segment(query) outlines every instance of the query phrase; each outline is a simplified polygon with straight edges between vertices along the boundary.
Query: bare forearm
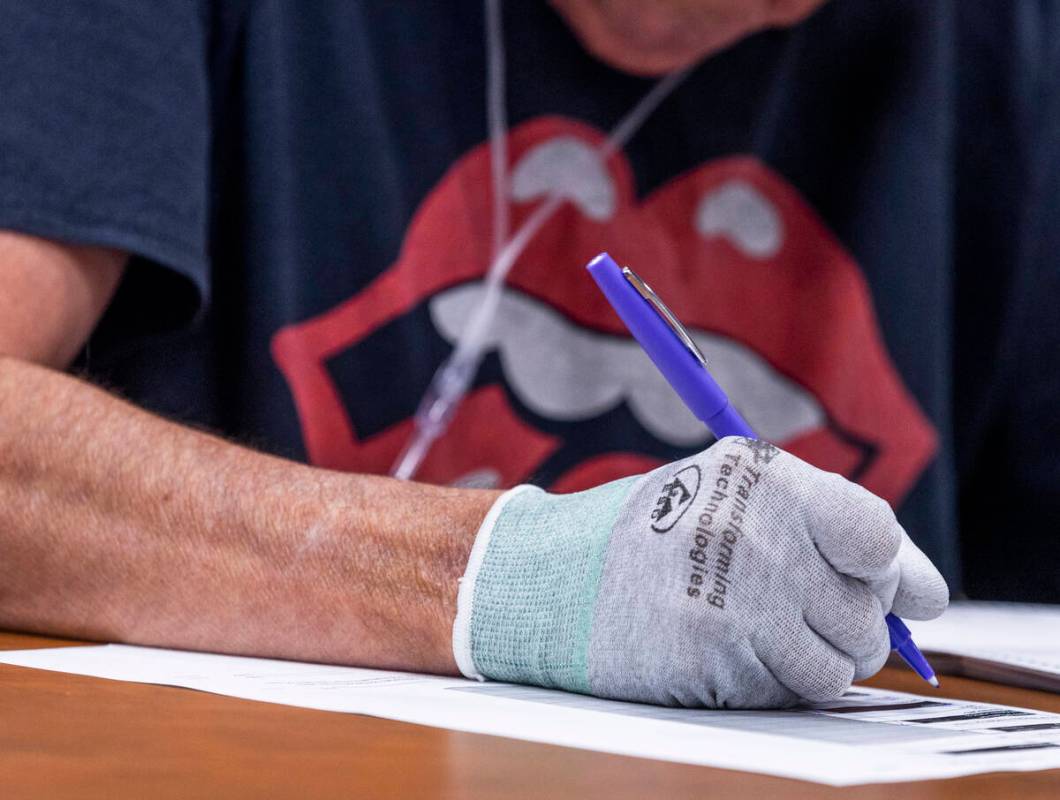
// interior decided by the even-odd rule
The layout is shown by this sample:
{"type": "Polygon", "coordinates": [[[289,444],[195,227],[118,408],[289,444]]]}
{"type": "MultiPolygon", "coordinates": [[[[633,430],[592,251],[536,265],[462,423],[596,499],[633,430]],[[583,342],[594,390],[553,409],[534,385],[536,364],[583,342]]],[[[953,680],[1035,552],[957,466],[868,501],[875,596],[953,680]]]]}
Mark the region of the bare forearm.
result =
{"type": "Polygon", "coordinates": [[[457,586],[477,527],[496,493],[448,489],[324,471],[267,456],[159,419],[76,379],[10,359],[0,361],[0,626],[90,638],[332,662],[454,672],[449,640],[457,586]]]}

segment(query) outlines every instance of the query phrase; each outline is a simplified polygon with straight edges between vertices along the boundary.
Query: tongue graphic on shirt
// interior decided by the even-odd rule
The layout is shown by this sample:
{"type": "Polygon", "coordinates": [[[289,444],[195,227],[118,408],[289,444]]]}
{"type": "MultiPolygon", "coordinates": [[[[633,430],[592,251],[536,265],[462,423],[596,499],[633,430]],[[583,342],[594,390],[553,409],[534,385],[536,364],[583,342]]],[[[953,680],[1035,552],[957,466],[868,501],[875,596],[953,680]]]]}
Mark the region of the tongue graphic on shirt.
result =
{"type": "MultiPolygon", "coordinates": [[[[465,399],[448,434],[436,443],[417,477],[429,481],[508,485],[527,479],[570,444],[523,417],[568,423],[575,439],[579,424],[624,405],[653,440],[678,448],[700,448],[710,439],[638,349],[583,267],[601,249],[637,270],[693,332],[716,376],[759,434],[821,467],[846,474],[895,503],[907,492],[934,452],[936,436],[890,362],[881,339],[866,283],[857,265],[792,187],[755,158],[735,157],[704,163],[638,200],[629,166],[621,152],[601,167],[591,151],[603,138],[594,128],[562,118],[540,118],[523,124],[509,134],[513,231],[549,192],[562,191],[570,201],[541,230],[514,267],[488,345],[499,356],[504,383],[478,387],[465,399]],[[511,399],[533,414],[519,414],[511,399]]],[[[456,162],[422,202],[409,226],[397,261],[362,292],[321,315],[278,331],[272,342],[273,357],[290,385],[311,461],[332,468],[385,473],[411,433],[411,419],[362,437],[353,426],[344,401],[360,392],[388,392],[385,377],[376,386],[338,386],[327,367],[328,360],[358,345],[368,336],[426,303],[435,331],[451,344],[474,308],[488,264],[491,203],[488,148],[484,143],[456,162]]],[[[657,465],[660,459],[614,443],[614,449],[596,453],[566,468],[551,484],[554,490],[574,490],[657,465]]]]}

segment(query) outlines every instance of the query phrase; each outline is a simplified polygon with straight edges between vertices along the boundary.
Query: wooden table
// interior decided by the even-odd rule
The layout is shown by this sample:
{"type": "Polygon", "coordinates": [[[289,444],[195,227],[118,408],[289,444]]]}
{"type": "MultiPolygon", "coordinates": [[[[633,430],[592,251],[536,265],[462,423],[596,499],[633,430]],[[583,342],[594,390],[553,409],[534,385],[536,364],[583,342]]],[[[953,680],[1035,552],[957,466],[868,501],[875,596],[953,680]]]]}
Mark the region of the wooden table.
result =
{"type": "MultiPolygon", "coordinates": [[[[982,775],[950,780],[839,789],[760,775],[631,758],[418,726],[354,715],[314,711],[240,700],[182,689],[111,681],[0,665],[0,798],[146,798],[384,798],[388,797],[503,798],[815,798],[933,798],[1060,799],[1060,771],[982,775]]],[[[965,679],[946,678],[946,695],[1060,712],[1060,696],[1008,688],[965,679]]],[[[886,669],[868,684],[913,692],[922,688],[907,671],[886,669]]],[[[18,634],[0,633],[0,650],[75,644],[18,634]]]]}

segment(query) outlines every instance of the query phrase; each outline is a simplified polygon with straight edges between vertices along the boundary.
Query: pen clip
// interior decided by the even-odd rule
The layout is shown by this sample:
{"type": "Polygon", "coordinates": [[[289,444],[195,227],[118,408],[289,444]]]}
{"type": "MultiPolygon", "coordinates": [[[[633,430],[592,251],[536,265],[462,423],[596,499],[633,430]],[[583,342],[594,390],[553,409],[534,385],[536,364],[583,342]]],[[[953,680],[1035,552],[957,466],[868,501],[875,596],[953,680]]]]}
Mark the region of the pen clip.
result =
{"type": "Polygon", "coordinates": [[[693,340],[687,330],[646,282],[641,279],[632,269],[622,266],[621,271],[623,276],[632,287],[650,304],[689,352],[705,368],[708,362],[693,340]]]}

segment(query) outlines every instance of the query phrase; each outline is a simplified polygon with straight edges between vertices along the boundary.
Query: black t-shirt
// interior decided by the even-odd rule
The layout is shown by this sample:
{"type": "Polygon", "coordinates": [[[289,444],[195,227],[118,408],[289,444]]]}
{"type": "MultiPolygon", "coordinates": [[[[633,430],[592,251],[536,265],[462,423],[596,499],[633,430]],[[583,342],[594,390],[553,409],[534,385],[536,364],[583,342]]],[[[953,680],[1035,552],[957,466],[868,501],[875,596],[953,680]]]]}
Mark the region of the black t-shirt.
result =
{"type": "MultiPolygon", "coordinates": [[[[860,481],[895,504],[902,522],[954,584],[974,596],[1060,600],[1060,313],[1060,23],[1053,3],[836,0],[797,28],[756,35],[701,64],[602,168],[589,151],[652,84],[594,61],[546,2],[510,2],[505,10],[511,184],[507,203],[516,226],[559,184],[571,199],[530,244],[512,272],[481,371],[450,432],[435,445],[418,476],[425,480],[499,486],[532,481],[561,492],[582,488],[694,452],[709,442],[639,352],[581,268],[601,249],[639,270],[695,332],[718,377],[759,433],[812,462],[860,481]]],[[[122,247],[135,255],[118,296],[81,362],[88,374],[150,408],[279,454],[339,469],[386,472],[407,440],[417,402],[474,307],[490,254],[491,206],[482,10],[480,2],[34,0],[0,0],[0,226],[57,239],[122,247]]]]}

